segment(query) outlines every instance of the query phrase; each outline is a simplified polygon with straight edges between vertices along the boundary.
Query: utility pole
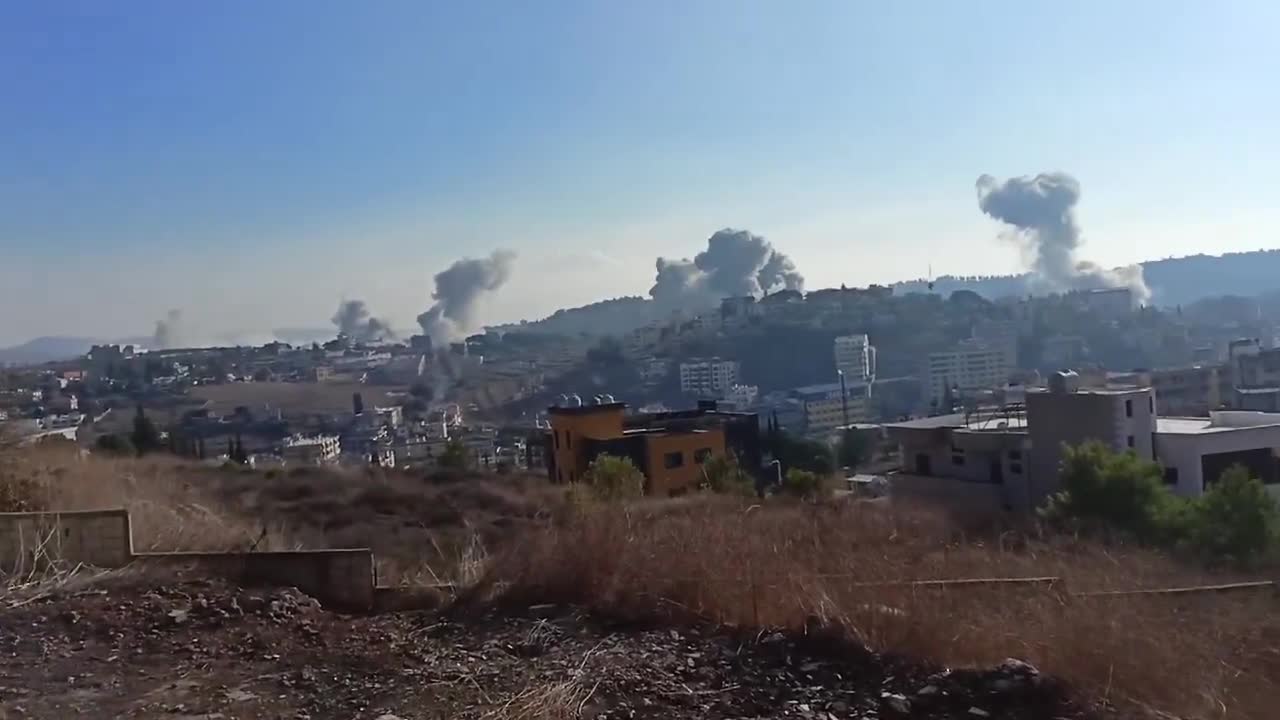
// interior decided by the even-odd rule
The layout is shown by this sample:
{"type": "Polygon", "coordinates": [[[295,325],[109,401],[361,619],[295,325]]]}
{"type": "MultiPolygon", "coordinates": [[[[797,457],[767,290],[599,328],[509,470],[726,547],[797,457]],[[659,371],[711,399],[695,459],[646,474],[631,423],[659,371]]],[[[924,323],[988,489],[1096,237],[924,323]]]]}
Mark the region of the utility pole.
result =
{"type": "Polygon", "coordinates": [[[846,377],[844,372],[841,368],[838,372],[841,392],[843,429],[847,432],[849,424],[846,377]]]}

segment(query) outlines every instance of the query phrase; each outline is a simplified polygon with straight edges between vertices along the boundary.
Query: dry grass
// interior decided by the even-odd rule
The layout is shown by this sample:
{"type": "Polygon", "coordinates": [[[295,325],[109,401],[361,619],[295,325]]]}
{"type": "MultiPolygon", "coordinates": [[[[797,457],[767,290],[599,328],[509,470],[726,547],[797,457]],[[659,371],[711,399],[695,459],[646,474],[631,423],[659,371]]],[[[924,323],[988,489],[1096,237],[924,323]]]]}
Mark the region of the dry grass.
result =
{"type": "Polygon", "coordinates": [[[1188,718],[1271,718],[1280,683],[1280,626],[1274,597],[1230,596],[1083,598],[1073,592],[1198,583],[1212,578],[1149,553],[1105,549],[1084,543],[965,538],[934,516],[861,505],[830,507],[775,505],[754,508],[722,499],[697,499],[624,508],[606,507],[572,515],[569,521],[544,529],[514,551],[496,560],[491,578],[501,601],[574,603],[630,619],[703,619],[740,625],[801,627],[814,615],[843,629],[849,637],[874,649],[955,666],[989,665],[1011,656],[1027,660],[1090,695],[1133,707],[1144,706],[1188,718]],[[951,588],[901,585],[908,579],[1047,576],[1063,578],[1058,585],[951,588]]]}
{"type": "Polygon", "coordinates": [[[195,469],[173,458],[116,459],[82,453],[73,446],[59,443],[6,453],[0,461],[0,485],[23,487],[29,509],[91,510],[123,507],[130,512],[135,550],[140,552],[181,550],[284,549],[294,547],[281,528],[228,512],[196,483],[195,469]]]}

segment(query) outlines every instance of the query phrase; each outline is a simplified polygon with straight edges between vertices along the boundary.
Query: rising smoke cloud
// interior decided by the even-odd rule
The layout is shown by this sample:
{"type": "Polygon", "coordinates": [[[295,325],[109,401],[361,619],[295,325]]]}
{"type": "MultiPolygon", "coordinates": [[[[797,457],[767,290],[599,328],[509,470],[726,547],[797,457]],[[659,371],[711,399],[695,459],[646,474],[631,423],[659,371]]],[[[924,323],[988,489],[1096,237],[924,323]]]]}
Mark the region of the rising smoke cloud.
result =
{"type": "Polygon", "coordinates": [[[1078,259],[1077,254],[1082,242],[1081,230],[1075,215],[1075,208],[1081,193],[1079,181],[1067,173],[1051,172],[1012,178],[1001,182],[989,175],[981,175],[976,182],[979,207],[985,214],[1014,227],[1013,238],[1021,245],[1030,260],[1031,282],[1037,289],[1050,292],[1086,289],[1125,287],[1132,290],[1134,302],[1146,303],[1152,295],[1144,280],[1141,266],[1136,265],[1115,269],[1105,269],[1092,262],[1078,259]]]}
{"type": "Polygon", "coordinates": [[[479,326],[480,299],[487,294],[497,291],[507,282],[514,267],[515,253],[505,250],[496,250],[488,258],[464,258],[453,263],[450,267],[434,276],[435,289],[432,295],[435,304],[418,316],[417,320],[422,329],[437,345],[455,340],[479,326]]]}
{"type": "Polygon", "coordinates": [[[656,262],[656,278],[649,294],[654,300],[673,307],[690,304],[705,304],[729,296],[759,296],[778,289],[804,290],[804,279],[790,258],[774,249],[767,240],[748,231],[727,228],[714,233],[708,240],[707,249],[697,254],[693,260],[658,258],[656,262]]]}
{"type": "Polygon", "coordinates": [[[167,312],[166,317],[156,322],[152,340],[155,349],[168,349],[181,347],[184,340],[183,333],[182,312],[178,309],[172,309],[167,312]]]}
{"type": "Polygon", "coordinates": [[[395,335],[387,322],[372,316],[363,300],[347,300],[341,302],[337,311],[331,320],[338,329],[339,334],[343,335],[358,343],[373,343],[396,339],[395,335]]]}

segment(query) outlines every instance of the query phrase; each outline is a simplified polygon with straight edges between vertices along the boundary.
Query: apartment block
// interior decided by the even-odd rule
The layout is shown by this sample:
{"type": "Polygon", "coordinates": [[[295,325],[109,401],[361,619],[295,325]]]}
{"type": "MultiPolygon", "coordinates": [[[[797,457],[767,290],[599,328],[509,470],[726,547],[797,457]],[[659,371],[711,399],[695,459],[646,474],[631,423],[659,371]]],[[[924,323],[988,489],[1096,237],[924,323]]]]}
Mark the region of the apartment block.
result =
{"type": "Polygon", "coordinates": [[[865,333],[836,337],[834,343],[835,364],[838,371],[843,372],[847,382],[856,383],[868,383],[874,379],[875,371],[875,348],[870,345],[868,337],[865,333]]]}
{"type": "Polygon", "coordinates": [[[950,387],[954,395],[961,396],[998,388],[1006,384],[1014,368],[1010,366],[1006,349],[967,339],[950,351],[936,352],[929,355],[927,372],[929,388],[929,398],[932,406],[949,413],[950,408],[941,408],[950,387]]]}
{"type": "Polygon", "coordinates": [[[717,358],[696,359],[680,363],[680,386],[683,393],[705,397],[718,397],[722,395],[738,382],[739,365],[736,361],[717,358]]]}

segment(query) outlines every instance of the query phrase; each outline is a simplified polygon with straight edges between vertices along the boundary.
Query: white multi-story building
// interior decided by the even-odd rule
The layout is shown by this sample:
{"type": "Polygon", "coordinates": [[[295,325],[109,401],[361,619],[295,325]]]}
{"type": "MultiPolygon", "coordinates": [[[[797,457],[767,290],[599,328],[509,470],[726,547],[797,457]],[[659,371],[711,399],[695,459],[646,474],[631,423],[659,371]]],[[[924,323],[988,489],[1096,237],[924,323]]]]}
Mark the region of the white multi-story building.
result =
{"type": "Polygon", "coordinates": [[[336,463],[341,453],[340,438],[336,435],[323,434],[310,436],[304,435],[294,435],[286,438],[282,444],[281,456],[286,463],[309,465],[326,465],[336,463]]]}
{"type": "Polygon", "coordinates": [[[1005,349],[970,340],[960,343],[951,351],[937,352],[929,354],[928,377],[931,404],[945,412],[950,412],[951,408],[940,408],[949,386],[954,393],[960,395],[998,388],[1006,384],[1013,369],[1008,362],[1008,354],[1005,349]]]}
{"type": "Polygon", "coordinates": [[[683,393],[696,395],[719,397],[738,381],[738,362],[717,358],[697,359],[680,363],[680,386],[683,393]]]}
{"type": "Polygon", "coordinates": [[[875,348],[870,345],[868,336],[864,334],[851,335],[836,337],[834,341],[834,350],[835,364],[838,371],[843,372],[847,383],[865,383],[870,382],[874,379],[875,371],[875,348]]]}

